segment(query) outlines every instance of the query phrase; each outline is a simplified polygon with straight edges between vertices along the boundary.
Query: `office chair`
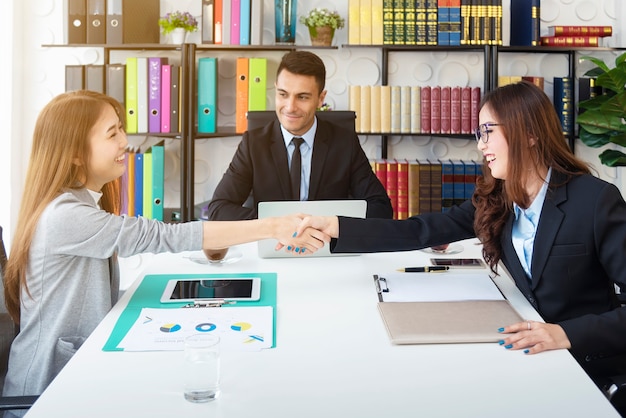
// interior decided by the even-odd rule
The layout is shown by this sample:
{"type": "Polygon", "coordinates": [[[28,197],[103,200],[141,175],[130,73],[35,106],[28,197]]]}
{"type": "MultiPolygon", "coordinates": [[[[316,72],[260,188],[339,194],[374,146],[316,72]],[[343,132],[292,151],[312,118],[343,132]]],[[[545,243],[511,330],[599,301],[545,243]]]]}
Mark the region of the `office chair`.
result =
{"type": "MultiPolygon", "coordinates": [[[[10,347],[13,340],[17,334],[18,328],[6,310],[4,303],[4,289],[2,285],[0,292],[2,300],[0,304],[0,394],[4,385],[4,379],[7,373],[8,359],[10,347]]],[[[29,409],[39,396],[12,396],[8,397],[0,396],[0,411],[24,409],[29,409]]],[[[2,228],[0,225],[0,278],[3,284],[4,273],[6,266],[7,258],[6,251],[2,236],[2,228]]]]}
{"type": "MultiPolygon", "coordinates": [[[[316,115],[318,119],[333,123],[343,127],[348,130],[355,131],[355,125],[356,113],[353,111],[317,111],[316,115]]],[[[248,128],[246,129],[250,130],[264,126],[277,119],[276,112],[272,110],[273,111],[249,111],[247,114],[248,128]]]]}

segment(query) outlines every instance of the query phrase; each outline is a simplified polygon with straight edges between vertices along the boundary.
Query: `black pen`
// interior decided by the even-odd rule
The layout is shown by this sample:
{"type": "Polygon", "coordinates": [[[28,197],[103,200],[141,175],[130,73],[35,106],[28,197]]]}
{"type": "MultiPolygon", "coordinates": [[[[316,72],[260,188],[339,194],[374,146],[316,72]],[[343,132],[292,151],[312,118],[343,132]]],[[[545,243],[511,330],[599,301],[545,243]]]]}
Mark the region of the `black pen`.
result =
{"type": "Polygon", "coordinates": [[[402,272],[424,272],[428,273],[433,272],[443,272],[447,271],[451,267],[447,266],[425,266],[423,267],[407,267],[402,269],[398,269],[397,271],[402,272]]]}

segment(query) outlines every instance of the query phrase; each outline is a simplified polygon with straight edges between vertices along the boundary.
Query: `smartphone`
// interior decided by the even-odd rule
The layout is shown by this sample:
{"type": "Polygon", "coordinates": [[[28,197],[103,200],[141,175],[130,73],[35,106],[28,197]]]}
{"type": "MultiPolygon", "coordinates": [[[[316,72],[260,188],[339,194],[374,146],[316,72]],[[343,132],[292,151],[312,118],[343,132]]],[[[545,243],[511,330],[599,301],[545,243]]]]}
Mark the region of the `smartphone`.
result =
{"type": "Polygon", "coordinates": [[[193,278],[175,279],[169,280],[162,295],[160,300],[162,303],[177,302],[188,302],[217,300],[238,301],[256,301],[260,299],[261,278],[257,277],[247,278],[226,278],[213,277],[209,278],[193,278]]]}
{"type": "Polygon", "coordinates": [[[486,268],[485,264],[482,259],[474,258],[431,258],[430,260],[432,265],[439,266],[446,266],[458,268],[486,268]]]}

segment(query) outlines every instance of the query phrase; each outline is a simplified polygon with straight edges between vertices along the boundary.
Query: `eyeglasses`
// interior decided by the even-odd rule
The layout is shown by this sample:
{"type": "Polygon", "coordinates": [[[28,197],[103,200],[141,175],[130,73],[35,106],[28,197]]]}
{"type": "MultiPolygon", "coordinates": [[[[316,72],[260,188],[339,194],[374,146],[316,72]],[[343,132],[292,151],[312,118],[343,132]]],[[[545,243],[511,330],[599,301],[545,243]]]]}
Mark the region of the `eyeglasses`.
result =
{"type": "Polygon", "coordinates": [[[475,131],[475,137],[477,142],[481,141],[481,139],[483,143],[487,143],[489,139],[489,135],[492,131],[490,128],[493,126],[500,126],[503,124],[495,123],[486,123],[479,125],[477,129],[475,131]]]}

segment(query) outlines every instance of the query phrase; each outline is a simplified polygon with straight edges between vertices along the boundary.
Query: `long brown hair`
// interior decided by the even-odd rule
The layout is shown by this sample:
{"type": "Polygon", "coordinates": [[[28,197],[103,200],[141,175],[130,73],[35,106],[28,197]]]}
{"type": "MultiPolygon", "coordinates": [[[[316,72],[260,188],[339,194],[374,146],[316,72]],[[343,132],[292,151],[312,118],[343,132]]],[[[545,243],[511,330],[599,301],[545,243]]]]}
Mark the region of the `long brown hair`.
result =
{"type": "Polygon", "coordinates": [[[550,100],[543,91],[531,83],[523,81],[501,87],[485,94],[481,102],[480,108],[487,106],[497,119],[508,145],[508,155],[507,180],[494,179],[487,165],[483,163],[483,176],[478,179],[475,192],[472,199],[476,210],[474,222],[474,229],[483,246],[483,256],[494,272],[501,257],[501,238],[503,227],[513,208],[513,202],[525,208],[532,203],[524,187],[529,172],[540,173],[541,168],[551,167],[553,172],[563,173],[568,181],[572,176],[590,173],[588,165],[573,154],[566,143],[560,121],[550,100]]]}
{"type": "MultiPolygon", "coordinates": [[[[89,162],[89,138],[93,127],[101,116],[106,106],[113,106],[123,125],[125,112],[121,105],[114,98],[95,92],[82,90],[62,94],[51,100],[39,114],[34,130],[31,152],[16,230],[13,238],[4,280],[5,302],[8,311],[14,321],[19,324],[20,312],[20,290],[24,287],[27,291],[26,280],[26,271],[29,259],[29,251],[38,222],[45,207],[65,190],[83,187],[81,182],[87,178],[86,168],[89,162]]],[[[100,201],[101,208],[109,213],[119,214],[121,203],[119,179],[104,185],[101,191],[103,195],[100,201]]]]}

